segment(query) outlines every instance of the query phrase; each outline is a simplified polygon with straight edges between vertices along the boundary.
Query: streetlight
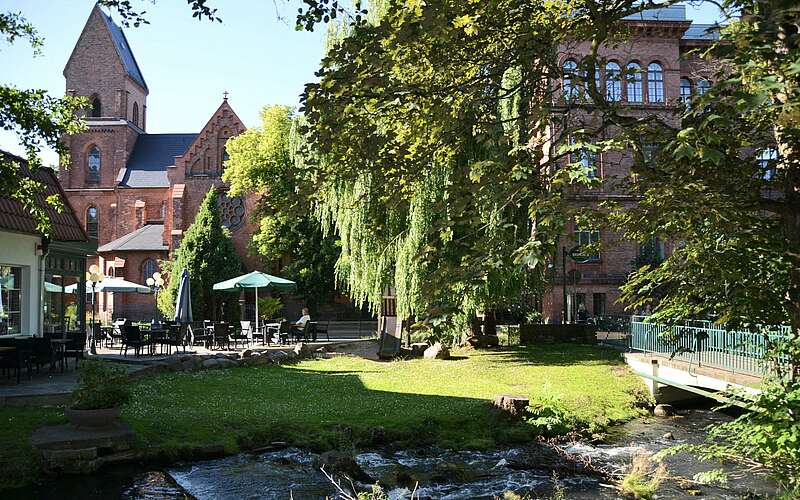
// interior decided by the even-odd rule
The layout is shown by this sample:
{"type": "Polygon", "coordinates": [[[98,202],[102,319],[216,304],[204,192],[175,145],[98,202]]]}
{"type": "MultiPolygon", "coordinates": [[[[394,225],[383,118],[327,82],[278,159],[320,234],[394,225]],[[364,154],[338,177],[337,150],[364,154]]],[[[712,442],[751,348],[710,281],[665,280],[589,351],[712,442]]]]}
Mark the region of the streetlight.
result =
{"type": "Polygon", "coordinates": [[[151,289],[154,294],[156,302],[157,315],[158,323],[160,324],[161,315],[157,305],[157,299],[159,291],[163,286],[165,282],[162,277],[160,272],[155,272],[151,277],[147,278],[146,283],[151,289]]]}
{"type": "Polygon", "coordinates": [[[96,288],[97,284],[103,281],[104,277],[99,266],[95,264],[90,266],[89,270],[86,274],[86,281],[91,282],[92,288],[92,313],[91,336],[90,351],[92,355],[96,354],[95,318],[96,288]]]}

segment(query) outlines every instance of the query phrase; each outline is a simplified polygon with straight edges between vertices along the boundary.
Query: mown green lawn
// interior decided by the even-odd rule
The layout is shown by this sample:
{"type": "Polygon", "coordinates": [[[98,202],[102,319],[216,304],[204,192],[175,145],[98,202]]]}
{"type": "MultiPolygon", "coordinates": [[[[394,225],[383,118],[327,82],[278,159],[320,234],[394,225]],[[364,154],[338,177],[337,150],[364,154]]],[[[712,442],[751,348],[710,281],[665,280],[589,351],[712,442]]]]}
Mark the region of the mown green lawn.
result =
{"type": "Polygon", "coordinates": [[[0,490],[25,485],[38,475],[38,464],[29,443],[29,439],[34,430],[40,427],[66,422],[62,409],[52,407],[42,408],[12,407],[1,407],[0,412],[0,490]]]}
{"type": "Polygon", "coordinates": [[[575,345],[553,345],[533,348],[516,348],[500,351],[474,351],[454,352],[458,359],[379,362],[352,357],[305,361],[289,366],[270,365],[218,371],[168,374],[144,381],[136,387],[135,398],[123,414],[146,445],[170,448],[218,443],[233,451],[244,445],[257,445],[279,440],[320,449],[341,446],[363,447],[391,443],[402,445],[434,444],[455,448],[483,448],[534,438],[531,428],[501,419],[491,410],[488,401],[497,394],[517,394],[535,398],[556,398],[586,432],[600,431],[612,423],[631,419],[643,411],[638,405],[644,400],[644,385],[624,367],[617,352],[575,345]]]}
{"type": "MultiPolygon", "coordinates": [[[[644,412],[639,405],[646,399],[644,385],[625,368],[618,353],[593,347],[572,345],[552,345],[494,351],[454,351],[458,359],[379,362],[353,357],[303,361],[294,365],[268,365],[201,372],[163,374],[134,383],[133,400],[123,409],[123,417],[137,432],[140,447],[163,459],[190,458],[188,448],[221,443],[228,452],[283,441],[318,449],[380,446],[384,445],[411,446],[435,445],[454,448],[484,448],[534,439],[536,433],[527,425],[502,418],[490,409],[489,401],[497,394],[517,394],[535,398],[559,398],[559,404],[585,433],[599,431],[614,423],[628,420],[644,412]]],[[[38,469],[27,439],[36,427],[65,421],[60,408],[0,408],[0,490],[35,480],[38,469]]]]}

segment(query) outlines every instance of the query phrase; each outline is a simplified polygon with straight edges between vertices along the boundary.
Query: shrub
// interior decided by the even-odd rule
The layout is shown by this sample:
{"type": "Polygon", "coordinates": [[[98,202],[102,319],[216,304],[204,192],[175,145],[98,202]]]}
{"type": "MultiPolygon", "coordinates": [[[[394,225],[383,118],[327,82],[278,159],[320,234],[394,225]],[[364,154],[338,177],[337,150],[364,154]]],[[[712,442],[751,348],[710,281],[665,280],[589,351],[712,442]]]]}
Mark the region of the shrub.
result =
{"type": "Polygon", "coordinates": [[[78,388],[72,393],[73,399],[72,408],[82,410],[101,409],[117,407],[127,402],[130,396],[129,380],[125,371],[119,368],[112,367],[95,360],[87,360],[78,371],[78,388]]]}
{"type": "Polygon", "coordinates": [[[580,424],[570,413],[564,406],[561,401],[557,396],[543,396],[535,400],[531,400],[526,410],[527,414],[526,421],[538,435],[549,437],[566,434],[576,429],[580,424]]]}
{"type": "Polygon", "coordinates": [[[265,298],[258,298],[259,314],[262,319],[273,319],[283,306],[281,299],[277,297],[263,297],[265,298]]]}

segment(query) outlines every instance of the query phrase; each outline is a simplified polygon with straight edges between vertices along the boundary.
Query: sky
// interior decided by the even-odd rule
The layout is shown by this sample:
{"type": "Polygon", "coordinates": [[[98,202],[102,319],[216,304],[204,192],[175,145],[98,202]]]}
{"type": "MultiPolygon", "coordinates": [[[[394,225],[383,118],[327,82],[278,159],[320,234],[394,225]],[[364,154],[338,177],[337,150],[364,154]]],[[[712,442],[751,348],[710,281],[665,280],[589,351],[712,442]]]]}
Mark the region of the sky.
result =
{"type": "MultiPolygon", "coordinates": [[[[313,81],[324,49],[324,26],[314,32],[294,31],[294,21],[299,0],[261,0],[211,1],[223,22],[196,21],[184,0],[133,0],[134,8],[146,11],[150,24],[137,27],[123,28],[150,91],[147,101],[147,133],[199,132],[221,102],[223,91],[229,91],[229,102],[248,128],[259,125],[259,111],[267,104],[297,105],[305,83],[313,81]]],[[[22,13],[38,30],[44,40],[43,55],[35,57],[29,45],[19,39],[11,46],[0,40],[0,83],[18,87],[44,89],[56,97],[65,93],[64,67],[94,4],[94,0],[4,0],[2,10],[22,13]]],[[[710,23],[717,19],[716,11],[709,5],[698,7],[687,5],[687,17],[699,23],[710,23]]],[[[0,149],[23,154],[13,132],[0,131],[0,149]]],[[[58,160],[51,150],[43,155],[46,164],[54,165],[58,160]]],[[[119,24],[119,15],[112,11],[112,18],[119,24]]]]}

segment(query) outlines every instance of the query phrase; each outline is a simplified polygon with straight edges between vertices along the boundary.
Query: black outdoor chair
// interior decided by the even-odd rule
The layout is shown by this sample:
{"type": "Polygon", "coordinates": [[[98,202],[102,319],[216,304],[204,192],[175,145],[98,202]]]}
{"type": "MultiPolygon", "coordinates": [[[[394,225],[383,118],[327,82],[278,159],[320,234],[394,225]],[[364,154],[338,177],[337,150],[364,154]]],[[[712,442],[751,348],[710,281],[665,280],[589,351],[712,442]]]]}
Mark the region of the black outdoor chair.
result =
{"type": "Polygon", "coordinates": [[[290,329],[290,323],[286,320],[281,320],[278,327],[268,327],[267,332],[267,343],[269,346],[270,340],[268,340],[274,336],[279,344],[287,344],[289,339],[290,329]]]}
{"type": "Polygon", "coordinates": [[[44,337],[33,337],[33,346],[31,360],[32,365],[36,367],[37,373],[39,373],[42,365],[50,364],[50,370],[53,371],[57,362],[61,360],[62,353],[54,349],[50,340],[50,336],[46,334],[44,337]]]}
{"type": "Polygon", "coordinates": [[[330,341],[328,326],[330,325],[327,321],[325,326],[321,326],[319,322],[312,322],[311,329],[311,338],[316,342],[318,338],[325,334],[327,341],[330,341]]]}
{"type": "Polygon", "coordinates": [[[122,354],[127,355],[128,348],[133,348],[136,357],[140,355],[141,348],[147,346],[148,344],[143,335],[138,325],[126,323],[122,328],[122,342],[120,350],[120,354],[122,354]]]}
{"type": "Polygon", "coordinates": [[[226,350],[230,350],[231,339],[229,325],[225,322],[213,323],[213,345],[220,348],[226,347],[226,350]]]}
{"type": "Polygon", "coordinates": [[[209,348],[212,347],[214,339],[214,323],[210,320],[203,320],[201,327],[194,331],[194,343],[197,344],[199,343],[209,348]]]}
{"type": "Polygon", "coordinates": [[[125,324],[128,323],[128,320],[124,318],[119,318],[113,322],[109,341],[112,349],[117,341],[121,342],[122,338],[122,329],[125,324]]]}
{"type": "MultiPolygon", "coordinates": [[[[66,344],[62,355],[67,359],[73,358],[77,361],[75,363],[76,369],[79,365],[79,361],[84,357],[86,348],[87,339],[85,334],[78,332],[68,332],[66,338],[71,341],[67,344],[66,344]]],[[[97,329],[99,333],[99,324],[96,324],[97,329]]]]}
{"type": "Polygon", "coordinates": [[[310,321],[308,321],[303,324],[302,328],[298,328],[295,326],[292,327],[292,332],[294,339],[298,342],[302,340],[306,342],[309,338],[310,321]]]}
{"type": "Polygon", "coordinates": [[[21,372],[24,367],[28,367],[28,377],[31,378],[31,363],[33,347],[33,339],[0,339],[0,347],[14,347],[14,350],[4,352],[0,352],[0,368],[3,374],[7,374],[10,377],[12,369],[16,374],[17,384],[21,379],[21,372]]]}
{"type": "Polygon", "coordinates": [[[167,346],[167,354],[171,355],[173,346],[177,350],[181,345],[180,330],[180,326],[174,322],[170,322],[169,324],[166,324],[166,330],[158,339],[158,343],[161,345],[163,353],[163,347],[167,346]]]}
{"type": "Polygon", "coordinates": [[[233,325],[230,326],[231,332],[231,339],[234,343],[234,348],[238,348],[238,342],[241,341],[243,345],[248,346],[251,339],[250,337],[249,324],[251,322],[240,322],[243,323],[247,323],[248,325],[247,331],[244,329],[244,325],[242,325],[242,328],[237,331],[233,325]]]}
{"type": "Polygon", "coordinates": [[[263,344],[264,342],[263,333],[256,331],[251,321],[240,321],[241,333],[247,336],[248,342],[254,344],[259,343],[263,344]]]}

